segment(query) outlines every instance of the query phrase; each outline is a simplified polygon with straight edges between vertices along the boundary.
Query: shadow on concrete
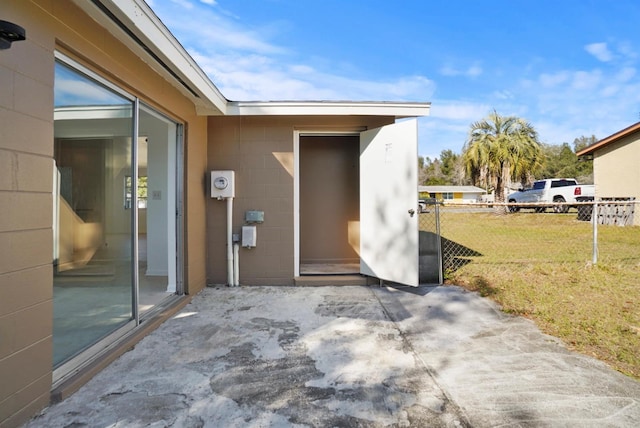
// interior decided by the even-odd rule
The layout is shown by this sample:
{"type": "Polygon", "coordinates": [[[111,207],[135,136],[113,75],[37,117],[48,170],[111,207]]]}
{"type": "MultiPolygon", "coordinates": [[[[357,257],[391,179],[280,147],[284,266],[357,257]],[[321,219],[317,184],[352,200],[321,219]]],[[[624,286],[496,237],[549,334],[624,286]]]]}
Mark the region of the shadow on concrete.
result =
{"type": "Polygon", "coordinates": [[[417,287],[414,287],[401,284],[393,283],[384,283],[389,287],[399,291],[421,296],[424,296],[433,291],[433,290],[440,285],[435,284],[421,285],[417,287]]]}
{"type": "Polygon", "coordinates": [[[419,261],[420,283],[425,284],[439,284],[439,271],[438,242],[442,256],[442,266],[443,272],[454,272],[472,261],[469,257],[474,257],[483,256],[483,254],[473,249],[441,236],[439,243],[437,233],[426,231],[419,231],[419,261]]]}

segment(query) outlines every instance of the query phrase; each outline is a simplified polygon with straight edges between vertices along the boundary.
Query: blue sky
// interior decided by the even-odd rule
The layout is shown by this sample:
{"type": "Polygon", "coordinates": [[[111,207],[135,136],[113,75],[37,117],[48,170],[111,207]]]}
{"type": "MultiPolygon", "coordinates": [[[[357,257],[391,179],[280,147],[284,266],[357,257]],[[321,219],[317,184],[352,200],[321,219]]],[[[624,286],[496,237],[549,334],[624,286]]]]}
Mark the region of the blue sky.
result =
{"type": "Polygon", "coordinates": [[[576,137],[593,135],[603,138],[640,120],[640,2],[635,0],[493,0],[489,2],[468,0],[399,1],[367,0],[147,0],[151,7],[227,98],[234,100],[303,100],[428,101],[432,103],[431,116],[419,120],[419,155],[435,158],[446,148],[461,153],[471,123],[480,120],[493,110],[503,115],[516,115],[528,121],[538,130],[541,142],[552,144],[571,143],[576,137]]]}

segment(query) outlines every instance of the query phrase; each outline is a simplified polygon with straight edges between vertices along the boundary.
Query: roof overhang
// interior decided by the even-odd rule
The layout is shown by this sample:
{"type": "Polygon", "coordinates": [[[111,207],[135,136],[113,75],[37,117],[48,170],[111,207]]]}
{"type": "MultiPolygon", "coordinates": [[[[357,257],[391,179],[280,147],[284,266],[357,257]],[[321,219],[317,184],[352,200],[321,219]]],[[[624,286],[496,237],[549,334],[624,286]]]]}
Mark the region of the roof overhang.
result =
{"type": "Polygon", "coordinates": [[[239,102],[229,101],[226,114],[238,116],[258,115],[287,116],[302,115],[306,116],[317,115],[336,115],[389,116],[400,118],[428,116],[430,109],[430,103],[406,102],[374,102],[334,101],[271,101],[239,102]]]}
{"type": "Polygon", "coordinates": [[[419,192],[442,193],[446,192],[461,193],[487,193],[487,190],[474,186],[468,186],[446,185],[422,185],[417,187],[419,192]]]}
{"type": "Polygon", "coordinates": [[[425,116],[429,115],[430,103],[406,102],[364,102],[342,101],[261,101],[233,102],[226,99],[206,74],[151,9],[143,0],[73,0],[76,5],[112,34],[185,96],[192,101],[199,115],[219,115],[242,116],[248,115],[271,116],[349,115],[386,116],[401,118],[425,116]]]}
{"type": "Polygon", "coordinates": [[[588,155],[593,155],[595,151],[596,151],[608,145],[636,132],[640,132],[640,122],[638,122],[597,142],[577,152],[576,154],[578,157],[588,155]]]}
{"type": "Polygon", "coordinates": [[[180,91],[185,96],[192,101],[198,113],[202,115],[218,115],[225,114],[227,101],[218,89],[151,9],[143,0],[73,0],[76,5],[130,49],[150,67],[180,91]]]}

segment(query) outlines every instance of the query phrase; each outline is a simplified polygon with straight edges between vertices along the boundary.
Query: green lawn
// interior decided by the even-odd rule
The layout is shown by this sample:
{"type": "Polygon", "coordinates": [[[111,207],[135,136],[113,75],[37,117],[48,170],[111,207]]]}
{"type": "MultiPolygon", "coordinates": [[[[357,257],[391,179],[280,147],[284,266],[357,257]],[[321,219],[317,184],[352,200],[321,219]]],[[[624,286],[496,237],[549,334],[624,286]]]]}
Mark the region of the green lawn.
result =
{"type": "Polygon", "coordinates": [[[522,212],[517,214],[499,215],[492,213],[467,213],[443,210],[440,218],[445,260],[446,282],[463,286],[493,299],[500,304],[505,312],[525,316],[534,320],[544,332],[562,339],[571,349],[599,358],[625,374],[640,379],[640,227],[598,226],[598,264],[592,265],[592,225],[587,222],[576,221],[576,213],[563,214],[522,212]]]}

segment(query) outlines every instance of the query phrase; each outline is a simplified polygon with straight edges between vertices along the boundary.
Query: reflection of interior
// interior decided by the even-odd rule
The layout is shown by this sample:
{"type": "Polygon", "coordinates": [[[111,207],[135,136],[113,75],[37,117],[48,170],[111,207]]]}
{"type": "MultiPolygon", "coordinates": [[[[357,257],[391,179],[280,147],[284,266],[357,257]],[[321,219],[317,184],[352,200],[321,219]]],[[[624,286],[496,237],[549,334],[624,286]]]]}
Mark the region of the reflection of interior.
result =
{"type": "Polygon", "coordinates": [[[100,139],[86,140],[60,140],[56,142],[56,163],[58,167],[58,220],[57,271],[62,272],[85,267],[93,258],[95,254],[103,245],[105,232],[103,228],[105,206],[104,193],[105,189],[104,180],[104,156],[105,148],[109,140],[100,139]]]}
{"type": "MultiPolygon", "coordinates": [[[[131,177],[132,140],[129,136],[131,118],[113,115],[113,109],[93,108],[91,120],[81,108],[56,112],[55,135],[55,160],[57,169],[54,244],[54,365],[59,364],[112,332],[132,319],[133,270],[132,243],[132,205],[127,203],[127,177],[131,177]]],[[[138,175],[147,177],[148,203],[138,205],[138,249],[139,305],[140,314],[154,307],[176,291],[176,231],[174,218],[175,206],[175,125],[141,110],[139,129],[145,136],[138,139],[138,175]]]]}

